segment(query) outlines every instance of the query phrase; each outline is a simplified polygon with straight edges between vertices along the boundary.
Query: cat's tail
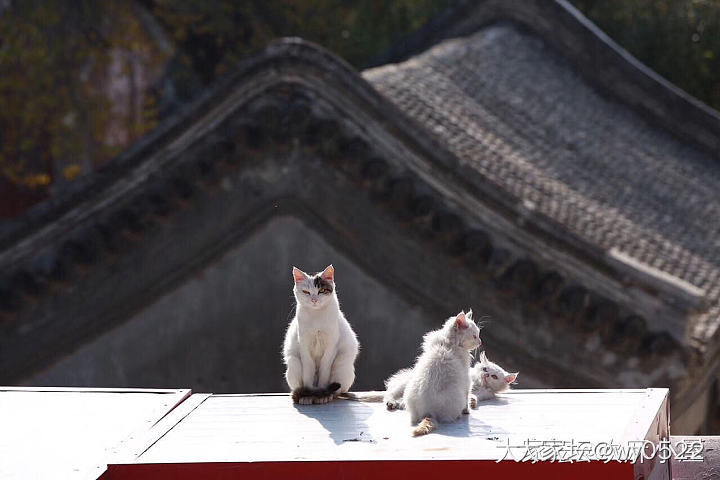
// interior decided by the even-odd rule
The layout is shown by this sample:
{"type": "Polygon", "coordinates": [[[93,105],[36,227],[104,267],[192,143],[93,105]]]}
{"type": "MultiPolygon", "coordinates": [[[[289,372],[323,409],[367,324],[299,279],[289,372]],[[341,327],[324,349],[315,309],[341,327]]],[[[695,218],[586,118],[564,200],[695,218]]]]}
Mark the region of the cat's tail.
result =
{"type": "Polygon", "coordinates": [[[435,424],[431,417],[424,417],[420,422],[417,427],[413,428],[412,435],[415,437],[428,434],[435,429],[435,424]]]}
{"type": "Polygon", "coordinates": [[[327,403],[327,399],[330,399],[341,386],[339,382],[333,382],[325,388],[317,388],[301,387],[292,391],[291,396],[294,403],[327,403]]]}
{"type": "Polygon", "coordinates": [[[371,391],[367,392],[350,392],[342,393],[337,397],[342,399],[355,401],[362,402],[372,402],[370,403],[378,402],[382,402],[384,397],[385,393],[384,391],[371,391]]]}

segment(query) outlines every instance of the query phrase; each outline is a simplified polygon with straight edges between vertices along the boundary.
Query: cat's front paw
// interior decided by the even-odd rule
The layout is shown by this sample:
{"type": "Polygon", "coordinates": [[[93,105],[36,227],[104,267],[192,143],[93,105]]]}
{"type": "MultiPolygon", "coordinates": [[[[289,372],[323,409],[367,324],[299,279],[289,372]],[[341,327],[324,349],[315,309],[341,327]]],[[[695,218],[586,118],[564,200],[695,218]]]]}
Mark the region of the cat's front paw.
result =
{"type": "Polygon", "coordinates": [[[477,402],[478,404],[477,396],[476,398],[473,394],[469,399],[469,404],[470,408],[475,409],[477,408],[477,402]]]}
{"type": "Polygon", "coordinates": [[[386,404],[387,410],[391,411],[401,409],[401,405],[400,402],[394,401],[387,401],[386,404]]]}

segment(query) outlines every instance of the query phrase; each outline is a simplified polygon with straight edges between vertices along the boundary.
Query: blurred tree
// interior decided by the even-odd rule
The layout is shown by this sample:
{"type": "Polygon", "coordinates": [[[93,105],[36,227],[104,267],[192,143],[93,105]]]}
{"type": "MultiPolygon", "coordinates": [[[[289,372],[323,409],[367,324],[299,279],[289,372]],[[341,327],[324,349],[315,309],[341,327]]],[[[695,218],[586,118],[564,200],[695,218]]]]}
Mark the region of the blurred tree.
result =
{"type": "Polygon", "coordinates": [[[80,0],[26,0],[10,3],[0,15],[0,176],[22,187],[44,191],[53,183],[64,180],[71,180],[97,166],[155,125],[155,119],[128,102],[139,102],[143,96],[133,89],[143,82],[138,67],[158,61],[164,66],[163,55],[145,30],[133,2],[80,0]]]}
{"type": "Polygon", "coordinates": [[[357,66],[427,21],[446,4],[449,0],[344,1],[314,0],[299,1],[283,0],[105,0],[10,0],[0,4],[0,188],[7,179],[19,187],[47,192],[52,185],[74,178],[95,168],[156,125],[160,107],[171,112],[176,105],[192,99],[202,88],[233,67],[241,57],[264,46],[275,37],[294,35],[313,40],[335,51],[357,66]],[[169,38],[174,45],[164,46],[161,37],[169,38]],[[164,71],[164,79],[159,82],[158,67],[164,71]],[[169,50],[176,51],[168,64],[169,50]],[[153,29],[159,23],[161,36],[153,29]]]}
{"type": "Polygon", "coordinates": [[[618,43],[648,66],[673,83],[716,109],[720,109],[720,0],[571,0],[574,5],[618,43]]]}
{"type": "Polygon", "coordinates": [[[448,4],[450,0],[395,0],[391,2],[376,0],[339,1],[323,0],[248,0],[241,2],[229,0],[144,0],[145,7],[150,8],[177,44],[177,53],[169,69],[176,100],[185,101],[193,96],[198,88],[209,84],[236,64],[239,59],[265,46],[274,38],[286,36],[298,36],[325,46],[358,68],[402,38],[422,26],[448,4]]]}

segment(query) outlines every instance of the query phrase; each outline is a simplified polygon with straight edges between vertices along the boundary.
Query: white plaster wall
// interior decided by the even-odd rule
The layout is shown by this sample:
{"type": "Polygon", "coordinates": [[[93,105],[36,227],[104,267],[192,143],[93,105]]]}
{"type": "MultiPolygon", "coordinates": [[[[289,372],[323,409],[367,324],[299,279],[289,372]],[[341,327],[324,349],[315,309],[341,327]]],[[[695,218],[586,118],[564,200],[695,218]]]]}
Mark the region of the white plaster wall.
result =
{"type": "MultiPolygon", "coordinates": [[[[291,295],[291,266],[295,265],[308,271],[320,270],[330,263],[335,265],[338,292],[342,307],[361,340],[361,353],[358,359],[355,389],[380,389],[384,378],[399,368],[410,365],[416,356],[423,332],[440,325],[443,318],[427,318],[422,310],[406,302],[362,271],[299,220],[287,216],[272,220],[245,242],[228,252],[214,264],[144,309],[128,321],[87,344],[49,368],[27,379],[25,385],[106,386],[119,387],[190,387],[197,391],[228,392],[270,392],[286,390],[280,352],[285,329],[290,318],[294,300],[291,295]]],[[[531,379],[527,378],[522,384],[527,387],[531,379]]]]}

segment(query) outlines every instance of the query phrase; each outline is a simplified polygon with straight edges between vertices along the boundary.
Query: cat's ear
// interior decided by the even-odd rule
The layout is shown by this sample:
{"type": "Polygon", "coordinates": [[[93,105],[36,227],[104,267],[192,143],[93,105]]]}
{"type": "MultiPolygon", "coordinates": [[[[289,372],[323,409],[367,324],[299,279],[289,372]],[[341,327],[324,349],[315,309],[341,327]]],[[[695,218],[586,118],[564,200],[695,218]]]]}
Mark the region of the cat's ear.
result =
{"type": "Polygon", "coordinates": [[[471,308],[466,314],[466,317],[468,321],[473,321],[473,312],[471,308]]]}
{"type": "Polygon", "coordinates": [[[506,374],[504,378],[505,379],[505,383],[509,384],[515,381],[519,373],[520,372],[516,372],[514,373],[506,374]]]}
{"type": "Polygon", "coordinates": [[[308,278],[307,274],[301,270],[293,266],[293,267],[292,271],[295,283],[298,283],[308,278]]]}
{"type": "Polygon", "coordinates": [[[457,315],[455,319],[455,324],[456,328],[461,329],[465,329],[469,327],[469,325],[467,322],[466,315],[464,311],[463,311],[458,314],[457,315]]]}
{"type": "Polygon", "coordinates": [[[321,279],[328,281],[334,281],[334,269],[333,265],[330,265],[324,269],[321,275],[321,279]]]}
{"type": "Polygon", "coordinates": [[[480,363],[485,364],[488,362],[485,351],[483,350],[484,351],[480,352],[480,363]]]}

